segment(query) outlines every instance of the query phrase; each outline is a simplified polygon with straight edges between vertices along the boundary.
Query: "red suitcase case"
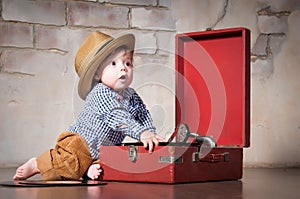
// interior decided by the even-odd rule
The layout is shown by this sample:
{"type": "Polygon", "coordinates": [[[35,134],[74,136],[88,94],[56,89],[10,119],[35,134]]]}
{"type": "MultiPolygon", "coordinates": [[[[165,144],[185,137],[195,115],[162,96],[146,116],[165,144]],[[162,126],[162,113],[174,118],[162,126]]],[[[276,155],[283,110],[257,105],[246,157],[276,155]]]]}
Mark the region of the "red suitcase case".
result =
{"type": "Polygon", "coordinates": [[[243,156],[243,147],[250,147],[250,141],[250,31],[245,28],[230,28],[232,29],[212,30],[175,35],[176,37],[176,124],[187,124],[191,132],[196,132],[204,136],[213,137],[217,145],[212,148],[197,142],[190,143],[191,139],[187,142],[177,142],[163,143],[159,146],[155,147],[155,151],[150,154],[140,143],[131,143],[118,146],[100,146],[100,163],[103,169],[102,180],[137,182],[175,183],[226,180],[236,180],[242,178],[243,156]]]}

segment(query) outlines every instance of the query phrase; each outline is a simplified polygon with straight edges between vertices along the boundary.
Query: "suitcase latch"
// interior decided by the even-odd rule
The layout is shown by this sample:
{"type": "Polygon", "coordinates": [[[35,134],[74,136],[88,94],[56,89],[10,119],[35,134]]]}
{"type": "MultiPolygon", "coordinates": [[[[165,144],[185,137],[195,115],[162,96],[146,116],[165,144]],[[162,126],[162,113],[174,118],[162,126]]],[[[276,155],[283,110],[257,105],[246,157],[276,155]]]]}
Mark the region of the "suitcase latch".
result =
{"type": "Polygon", "coordinates": [[[128,148],[128,156],[130,161],[134,163],[136,162],[138,157],[138,153],[136,147],[133,145],[129,145],[128,148]]]}
{"type": "Polygon", "coordinates": [[[194,152],[193,155],[192,160],[193,158],[193,162],[208,162],[212,163],[223,162],[229,162],[230,156],[231,155],[227,152],[220,154],[209,154],[204,157],[201,157],[201,154],[198,152],[194,152]]]}
{"type": "Polygon", "coordinates": [[[174,156],[159,156],[159,163],[163,163],[174,164],[181,164],[183,163],[183,159],[181,155],[180,157],[174,156]]]}

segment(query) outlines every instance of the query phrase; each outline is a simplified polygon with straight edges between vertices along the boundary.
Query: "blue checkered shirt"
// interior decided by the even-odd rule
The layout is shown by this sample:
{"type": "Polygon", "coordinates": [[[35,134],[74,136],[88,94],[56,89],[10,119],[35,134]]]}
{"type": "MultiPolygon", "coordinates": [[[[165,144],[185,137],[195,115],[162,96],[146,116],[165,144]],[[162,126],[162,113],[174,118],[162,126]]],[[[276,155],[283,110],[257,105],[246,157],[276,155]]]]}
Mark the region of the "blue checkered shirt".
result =
{"type": "Polygon", "coordinates": [[[130,88],[125,89],[119,94],[99,82],[92,90],[87,97],[83,111],[79,115],[76,123],[69,128],[69,131],[80,134],[86,141],[89,147],[91,155],[95,161],[99,159],[100,145],[113,145],[121,143],[126,136],[129,136],[138,140],[140,139],[140,135],[143,131],[148,130],[152,132],[155,132],[151,116],[145,105],[134,89],[130,88]]]}

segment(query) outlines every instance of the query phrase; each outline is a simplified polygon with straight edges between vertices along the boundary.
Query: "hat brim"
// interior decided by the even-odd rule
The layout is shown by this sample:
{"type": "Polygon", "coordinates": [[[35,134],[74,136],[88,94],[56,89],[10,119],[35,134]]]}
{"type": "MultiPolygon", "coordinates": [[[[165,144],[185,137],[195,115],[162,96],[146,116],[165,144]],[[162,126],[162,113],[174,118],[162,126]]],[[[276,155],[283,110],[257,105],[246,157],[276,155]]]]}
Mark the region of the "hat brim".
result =
{"type": "Polygon", "coordinates": [[[126,34],[114,39],[98,51],[88,64],[87,69],[88,70],[84,71],[79,80],[78,87],[78,93],[81,99],[85,100],[86,97],[91,90],[93,85],[92,84],[94,76],[99,66],[113,51],[119,47],[124,45],[128,47],[128,49],[134,51],[135,39],[134,35],[132,34],[126,34]]]}

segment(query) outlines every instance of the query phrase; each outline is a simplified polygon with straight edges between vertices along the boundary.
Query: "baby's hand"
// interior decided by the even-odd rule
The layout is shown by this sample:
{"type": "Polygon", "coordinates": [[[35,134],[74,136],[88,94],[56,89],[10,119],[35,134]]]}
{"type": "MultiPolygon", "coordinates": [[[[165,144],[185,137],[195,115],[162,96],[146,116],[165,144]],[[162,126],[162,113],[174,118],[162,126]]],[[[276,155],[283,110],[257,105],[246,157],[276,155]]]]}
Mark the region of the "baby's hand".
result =
{"type": "Polygon", "coordinates": [[[153,144],[154,142],[155,146],[158,146],[159,142],[163,142],[166,141],[162,137],[147,130],[142,133],[141,132],[140,140],[143,144],[145,148],[149,147],[149,153],[152,153],[154,147],[153,144]]]}
{"type": "Polygon", "coordinates": [[[89,168],[87,172],[87,176],[91,179],[93,180],[97,180],[99,177],[102,171],[100,164],[92,164],[89,168]]]}

